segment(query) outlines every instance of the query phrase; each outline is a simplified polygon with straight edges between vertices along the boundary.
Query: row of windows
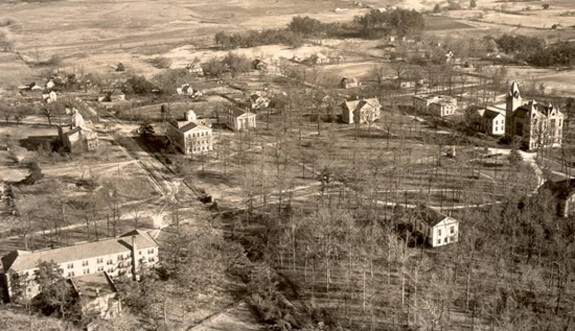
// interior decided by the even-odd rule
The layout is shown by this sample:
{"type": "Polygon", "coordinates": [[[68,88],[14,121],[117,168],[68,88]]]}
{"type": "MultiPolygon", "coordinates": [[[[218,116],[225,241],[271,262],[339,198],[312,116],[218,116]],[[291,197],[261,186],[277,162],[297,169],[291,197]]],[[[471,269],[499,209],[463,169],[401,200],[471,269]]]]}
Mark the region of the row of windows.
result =
{"type": "MultiPolygon", "coordinates": [[[[451,235],[455,234],[455,226],[450,226],[449,231],[449,232],[451,235]]],[[[438,229],[438,236],[442,236],[442,229],[438,229]]]]}
{"type": "Polygon", "coordinates": [[[212,133],[208,132],[199,132],[197,133],[192,133],[192,137],[201,137],[208,136],[212,133]]]}
{"type": "MultiPolygon", "coordinates": [[[[130,260],[131,258],[131,253],[128,253],[124,254],[120,254],[116,257],[118,261],[130,260]]],[[[81,266],[84,267],[89,266],[89,260],[85,260],[81,262],[81,266]]],[[[97,258],[96,261],[97,264],[101,264],[104,263],[104,258],[97,258]]],[[[66,267],[68,268],[66,269],[74,269],[74,263],[68,263],[66,267]]],[[[107,265],[111,265],[115,263],[114,262],[113,259],[108,259],[106,262],[107,265]]],[[[148,255],[149,254],[153,254],[154,252],[154,248],[151,248],[147,250],[148,255]]],[[[142,253],[142,251],[139,251],[140,256],[142,253]]]]}

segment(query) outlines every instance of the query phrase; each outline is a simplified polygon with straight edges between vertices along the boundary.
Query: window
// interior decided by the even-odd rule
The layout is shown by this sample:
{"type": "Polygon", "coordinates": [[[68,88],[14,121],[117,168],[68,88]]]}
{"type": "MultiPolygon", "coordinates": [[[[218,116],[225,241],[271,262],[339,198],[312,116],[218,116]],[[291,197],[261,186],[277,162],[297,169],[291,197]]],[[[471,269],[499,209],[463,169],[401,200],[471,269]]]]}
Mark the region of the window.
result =
{"type": "Polygon", "coordinates": [[[153,254],[154,252],[154,248],[150,248],[152,249],[148,249],[148,254],[153,254]]]}
{"type": "Polygon", "coordinates": [[[442,230],[440,229],[438,229],[438,236],[441,236],[442,234],[442,230]]]}
{"type": "Polygon", "coordinates": [[[154,257],[149,257],[148,260],[148,262],[154,262],[155,258],[154,260],[154,257]]]}
{"type": "Polygon", "coordinates": [[[103,263],[103,258],[98,258],[97,261],[98,265],[99,264],[103,263]]]}
{"type": "Polygon", "coordinates": [[[455,233],[455,226],[451,226],[450,229],[450,233],[453,234],[455,233]]]}
{"type": "Polygon", "coordinates": [[[447,243],[447,238],[448,237],[444,238],[444,243],[447,243]]]}
{"type": "Polygon", "coordinates": [[[437,244],[441,244],[441,239],[438,239],[437,242],[437,244]]]}
{"type": "Polygon", "coordinates": [[[72,272],[68,272],[68,277],[74,277],[75,275],[74,271],[70,271],[72,272]]]}
{"type": "Polygon", "coordinates": [[[139,255],[142,255],[142,251],[139,251],[139,255]]]}
{"type": "Polygon", "coordinates": [[[73,263],[69,263],[67,266],[67,269],[73,269],[74,267],[73,263]]]}
{"type": "Polygon", "coordinates": [[[89,274],[90,273],[89,269],[83,269],[83,274],[89,274]]]}
{"type": "Polygon", "coordinates": [[[108,259],[106,264],[108,265],[112,265],[113,264],[113,260],[111,259],[109,259],[109,261],[108,259]]]}
{"type": "Polygon", "coordinates": [[[104,267],[100,266],[97,268],[98,273],[99,272],[100,272],[104,271],[104,267]]]}
{"type": "Polygon", "coordinates": [[[82,261],[82,266],[88,266],[88,261],[86,260],[87,261],[82,261]]]}

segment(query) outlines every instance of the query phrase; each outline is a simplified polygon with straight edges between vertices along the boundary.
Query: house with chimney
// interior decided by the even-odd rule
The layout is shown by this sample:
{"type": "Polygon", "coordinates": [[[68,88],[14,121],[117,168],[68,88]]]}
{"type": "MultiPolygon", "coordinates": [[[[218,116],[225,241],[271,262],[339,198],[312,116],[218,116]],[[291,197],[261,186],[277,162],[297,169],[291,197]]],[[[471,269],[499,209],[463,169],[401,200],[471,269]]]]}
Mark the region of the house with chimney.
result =
{"type": "Polygon", "coordinates": [[[238,108],[230,108],[227,112],[224,117],[224,122],[226,126],[232,130],[237,131],[244,131],[256,128],[256,114],[249,111],[238,108]]]}
{"type": "Polygon", "coordinates": [[[211,123],[208,119],[198,119],[194,111],[186,111],[184,120],[170,120],[167,124],[166,135],[171,144],[173,144],[186,155],[195,155],[209,152],[213,150],[213,141],[211,123]]]}
{"type": "Polygon", "coordinates": [[[563,134],[564,114],[556,107],[550,103],[540,103],[533,99],[526,102],[522,99],[517,82],[513,82],[506,96],[506,112],[505,135],[511,138],[518,138],[521,142],[522,147],[528,150],[534,150],[545,147],[556,147],[561,146],[563,134]]]}
{"type": "Polygon", "coordinates": [[[481,110],[481,131],[489,135],[496,136],[501,136],[505,134],[505,109],[499,106],[495,105],[496,106],[489,106],[486,108],[481,110]]]}
{"type": "Polygon", "coordinates": [[[425,113],[439,117],[454,115],[457,109],[457,99],[449,96],[439,95],[416,95],[412,97],[414,109],[418,112],[425,113]]]}
{"type": "Polygon", "coordinates": [[[35,279],[39,261],[52,261],[57,264],[63,277],[74,281],[75,277],[90,275],[100,275],[104,273],[112,279],[127,277],[138,280],[142,270],[155,267],[158,262],[158,244],[152,236],[145,231],[133,230],[119,237],[58,248],[33,251],[15,250],[1,257],[0,280],[0,288],[2,292],[4,301],[10,301],[12,297],[18,293],[24,298],[32,298],[41,292],[39,286],[35,279]]]}
{"type": "Polygon", "coordinates": [[[94,151],[98,149],[99,145],[98,135],[94,129],[91,121],[87,120],[84,120],[83,116],[74,108],[72,110],[71,121],[70,125],[60,125],[58,128],[58,132],[59,138],[64,148],[71,153],[80,153],[94,151]]]}
{"type": "Polygon", "coordinates": [[[424,205],[418,205],[413,211],[413,218],[415,222],[415,231],[422,234],[427,244],[434,248],[457,242],[459,234],[459,221],[432,208],[424,205]]]}
{"type": "Polygon", "coordinates": [[[380,114],[381,106],[377,98],[371,98],[367,99],[361,99],[357,100],[345,101],[342,105],[342,121],[349,124],[358,123],[365,123],[372,122],[380,118],[380,114]]]}
{"type": "Polygon", "coordinates": [[[343,77],[340,83],[341,87],[342,88],[346,89],[355,88],[359,86],[360,86],[360,84],[358,79],[354,77],[349,78],[347,77],[343,77]]]}

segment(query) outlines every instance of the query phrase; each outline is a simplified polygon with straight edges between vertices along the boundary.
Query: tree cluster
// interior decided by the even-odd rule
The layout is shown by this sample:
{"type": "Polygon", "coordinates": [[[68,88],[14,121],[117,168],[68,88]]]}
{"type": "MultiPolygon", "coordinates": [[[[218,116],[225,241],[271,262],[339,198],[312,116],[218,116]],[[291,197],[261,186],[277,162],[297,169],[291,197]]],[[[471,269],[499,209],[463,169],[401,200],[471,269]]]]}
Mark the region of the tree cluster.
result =
{"type": "Polygon", "coordinates": [[[396,34],[402,36],[413,35],[421,32],[425,26],[425,20],[422,14],[414,10],[409,10],[398,8],[387,11],[372,10],[367,14],[354,18],[355,22],[359,25],[362,37],[367,38],[374,38],[389,34],[396,34]]]}
{"type": "Polygon", "coordinates": [[[225,57],[221,58],[213,58],[209,61],[201,65],[205,75],[216,77],[219,77],[227,73],[231,74],[233,76],[240,74],[247,73],[251,70],[252,66],[252,61],[245,56],[236,54],[229,52],[225,57]]]}

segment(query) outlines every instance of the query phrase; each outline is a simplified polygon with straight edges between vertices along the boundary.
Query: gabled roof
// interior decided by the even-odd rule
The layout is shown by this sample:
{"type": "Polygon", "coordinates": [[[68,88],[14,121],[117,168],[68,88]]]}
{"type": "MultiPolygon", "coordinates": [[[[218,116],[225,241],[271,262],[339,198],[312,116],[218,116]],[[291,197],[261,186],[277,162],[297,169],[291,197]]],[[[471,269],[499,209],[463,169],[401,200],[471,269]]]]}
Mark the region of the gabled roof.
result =
{"type": "Polygon", "coordinates": [[[255,114],[246,110],[245,110],[238,108],[233,108],[230,110],[230,114],[235,117],[240,117],[245,115],[250,116],[255,116],[255,114]]]}
{"type": "Polygon", "coordinates": [[[11,271],[21,271],[35,269],[39,261],[53,261],[59,264],[68,262],[77,261],[102,256],[122,253],[131,251],[132,245],[132,236],[134,236],[135,242],[138,249],[157,247],[157,243],[150,235],[143,231],[136,230],[126,233],[120,237],[85,243],[53,249],[33,251],[24,251],[20,250],[14,251],[6,255],[1,258],[3,267],[5,272],[11,271]]]}
{"type": "Polygon", "coordinates": [[[488,108],[484,110],[483,117],[488,119],[492,120],[499,116],[504,116],[503,114],[497,111],[488,108]]]}
{"type": "Polygon", "coordinates": [[[180,128],[180,131],[185,132],[183,133],[188,132],[194,130],[194,129],[209,130],[210,128],[206,126],[192,122],[189,123],[180,128]]]}
{"type": "Polygon", "coordinates": [[[540,187],[539,191],[546,189],[550,191],[554,197],[562,199],[566,199],[575,194],[575,178],[569,178],[571,179],[560,180],[556,181],[548,180],[540,187]]]}
{"type": "Polygon", "coordinates": [[[381,106],[377,98],[371,98],[367,99],[364,99],[349,101],[344,102],[345,107],[351,111],[355,111],[356,109],[360,109],[364,107],[367,103],[371,106],[376,108],[380,108],[381,106]]]}
{"type": "Polygon", "coordinates": [[[414,213],[415,212],[418,220],[425,222],[429,226],[433,227],[449,217],[443,214],[436,210],[430,207],[424,205],[420,205],[414,209],[414,213]]]}

